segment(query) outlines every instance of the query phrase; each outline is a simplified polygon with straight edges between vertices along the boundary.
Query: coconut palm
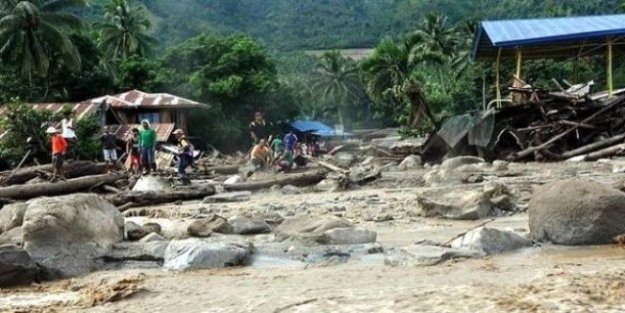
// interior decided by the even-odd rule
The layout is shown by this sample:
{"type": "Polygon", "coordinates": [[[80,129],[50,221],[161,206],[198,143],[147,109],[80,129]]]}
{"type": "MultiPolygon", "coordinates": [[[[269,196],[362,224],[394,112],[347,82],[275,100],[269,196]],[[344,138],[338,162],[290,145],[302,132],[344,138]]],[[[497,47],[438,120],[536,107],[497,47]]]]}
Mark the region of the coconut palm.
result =
{"type": "Polygon", "coordinates": [[[71,69],[76,70],[80,69],[80,56],[75,46],[69,38],[68,33],[81,27],[81,20],[75,16],[61,11],[70,7],[86,5],[84,0],[52,0],[48,1],[40,0],[21,1],[17,0],[6,0],[0,2],[0,56],[5,64],[15,65],[24,77],[32,79],[33,74],[43,77],[47,76],[51,61],[55,57],[59,56],[59,62],[71,69]]]}
{"type": "Polygon", "coordinates": [[[131,8],[127,0],[112,0],[106,7],[105,23],[96,23],[95,26],[100,32],[100,44],[107,56],[114,60],[122,60],[132,55],[145,56],[149,55],[152,47],[158,43],[156,39],[150,35],[148,33],[152,26],[144,7],[131,8]]]}
{"type": "Polygon", "coordinates": [[[419,56],[414,53],[413,43],[409,40],[402,42],[398,44],[389,40],[383,40],[376,48],[371,56],[363,62],[362,67],[366,84],[366,89],[369,94],[376,102],[390,104],[397,113],[397,107],[407,102],[410,107],[409,125],[415,127],[420,125],[423,116],[427,116],[435,126],[437,123],[426,103],[420,78],[417,71],[418,67],[426,60],[424,56],[419,56]]]}
{"type": "Polygon", "coordinates": [[[442,62],[443,60],[452,56],[458,44],[458,38],[456,29],[449,23],[447,17],[439,14],[427,14],[423,21],[409,39],[411,42],[411,51],[414,56],[427,59],[431,61],[437,61],[442,62]]]}
{"type": "Polygon", "coordinates": [[[332,105],[336,105],[338,113],[338,117],[341,124],[344,124],[344,115],[350,99],[356,99],[358,86],[358,69],[354,62],[343,57],[339,51],[331,51],[323,54],[318,61],[315,67],[312,89],[326,104],[332,105]]]}

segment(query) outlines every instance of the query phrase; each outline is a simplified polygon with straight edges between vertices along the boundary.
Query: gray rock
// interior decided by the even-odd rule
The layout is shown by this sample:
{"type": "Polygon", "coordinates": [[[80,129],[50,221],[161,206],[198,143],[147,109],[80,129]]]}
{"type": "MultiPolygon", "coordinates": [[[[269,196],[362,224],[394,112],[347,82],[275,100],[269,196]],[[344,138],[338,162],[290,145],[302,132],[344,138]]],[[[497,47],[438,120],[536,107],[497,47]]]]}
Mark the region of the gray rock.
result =
{"type": "Polygon", "coordinates": [[[488,197],[483,191],[477,190],[463,192],[461,191],[440,193],[439,191],[432,194],[417,196],[417,203],[421,211],[421,215],[427,217],[440,216],[451,219],[464,220],[474,220],[486,217],[491,213],[492,205],[488,197]]]}
{"type": "Polygon", "coordinates": [[[242,265],[247,264],[252,253],[251,247],[236,243],[220,242],[208,242],[194,237],[189,239],[171,241],[165,252],[164,268],[168,270],[179,271],[198,269],[219,268],[242,265]]]}
{"type": "Polygon", "coordinates": [[[15,286],[15,285],[28,284],[32,283],[37,277],[39,270],[37,266],[28,253],[19,246],[11,245],[0,245],[0,288],[15,286]]]}
{"type": "Polygon", "coordinates": [[[494,228],[481,227],[468,232],[463,236],[454,240],[451,244],[451,247],[457,249],[478,251],[488,255],[498,254],[532,246],[532,242],[523,236],[513,231],[496,229],[494,228]]]}
{"type": "Polygon", "coordinates": [[[314,188],[315,190],[329,192],[335,192],[339,190],[340,190],[340,186],[339,181],[335,179],[327,178],[318,183],[314,188]]]}
{"type": "Polygon", "coordinates": [[[0,210],[0,234],[8,231],[14,228],[22,226],[23,221],[25,212],[28,204],[21,202],[23,203],[16,203],[3,206],[0,210]]]}
{"type": "Polygon", "coordinates": [[[213,214],[206,218],[196,220],[190,223],[187,228],[187,232],[190,236],[195,237],[208,237],[214,232],[226,234],[234,233],[232,227],[225,218],[215,214],[213,214]]]}
{"type": "Polygon", "coordinates": [[[422,245],[411,245],[411,246],[400,248],[402,249],[386,252],[384,261],[386,265],[395,266],[430,266],[439,264],[450,259],[482,257],[483,254],[473,251],[448,248],[436,246],[422,245]]]}
{"type": "Polygon", "coordinates": [[[376,242],[377,233],[372,231],[367,230],[362,228],[357,228],[347,227],[345,228],[336,228],[328,230],[323,233],[324,236],[321,243],[327,244],[348,245],[371,243],[376,242]]]}
{"type": "Polygon", "coordinates": [[[170,183],[165,179],[161,177],[155,176],[141,176],[133,186],[132,191],[163,191],[171,189],[170,183]]]}
{"type": "Polygon", "coordinates": [[[131,221],[128,221],[124,223],[124,227],[125,239],[132,241],[139,240],[144,236],[146,235],[141,235],[142,233],[141,226],[131,221]]]}
{"type": "Polygon", "coordinates": [[[293,239],[306,241],[319,242],[327,240],[324,234],[325,231],[337,228],[353,227],[346,219],[331,216],[315,217],[304,214],[300,214],[292,217],[286,218],[276,229],[276,240],[282,240],[293,239]]]}
{"type": "Polygon", "coordinates": [[[357,159],[355,155],[351,153],[347,152],[339,152],[334,155],[334,156],[333,160],[336,166],[338,166],[344,168],[348,168],[355,163],[357,159]]]}
{"type": "Polygon", "coordinates": [[[164,259],[165,251],[169,243],[166,241],[153,241],[149,242],[123,242],[115,244],[109,252],[105,254],[103,258],[107,260],[118,261],[126,261],[130,260],[141,261],[159,261],[164,259]]]}
{"type": "Polygon", "coordinates": [[[0,235],[0,245],[10,244],[20,246],[24,245],[23,244],[23,231],[22,227],[17,227],[1,234],[0,235]]]}
{"type": "Polygon", "coordinates": [[[421,157],[416,155],[412,155],[408,156],[399,164],[398,169],[401,170],[406,170],[421,167],[422,163],[421,157]]]}
{"type": "Polygon", "coordinates": [[[165,238],[161,235],[155,232],[153,232],[149,234],[141,239],[140,242],[148,242],[161,241],[165,241],[165,238]]]}
{"type": "Polygon", "coordinates": [[[117,208],[100,197],[93,194],[73,194],[65,196],[36,198],[27,202],[27,208],[24,216],[23,231],[24,248],[34,260],[44,267],[47,278],[68,277],[79,275],[95,269],[95,259],[103,256],[108,253],[113,245],[123,239],[124,223],[124,218],[117,208]]]}
{"type": "Polygon", "coordinates": [[[613,243],[614,237],[625,233],[625,193],[595,182],[578,179],[570,179],[554,182],[538,187],[532,195],[528,208],[530,234],[532,239],[566,245],[589,245],[613,243]]]}
{"type": "Polygon", "coordinates": [[[242,216],[236,216],[229,219],[228,222],[231,226],[234,234],[247,235],[269,233],[271,229],[264,219],[260,218],[253,218],[242,216]]]}
{"type": "Polygon", "coordinates": [[[242,191],[240,192],[230,192],[217,194],[210,196],[204,198],[203,203],[218,203],[237,202],[242,202],[251,200],[252,191],[242,191]]]}
{"type": "Polygon", "coordinates": [[[243,181],[243,178],[239,175],[235,175],[231,176],[227,179],[224,181],[224,185],[231,185],[236,184],[243,181]]]}
{"type": "Polygon", "coordinates": [[[445,160],[441,165],[441,169],[448,171],[451,171],[455,169],[464,165],[472,164],[485,163],[485,160],[481,158],[477,157],[469,156],[459,156],[461,157],[456,157],[445,160]]]}
{"type": "Polygon", "coordinates": [[[509,162],[501,160],[496,160],[492,162],[493,168],[493,170],[498,171],[503,171],[508,170],[509,162]]]}
{"type": "Polygon", "coordinates": [[[285,185],[287,186],[283,186],[281,190],[282,194],[287,195],[295,195],[300,194],[302,193],[300,189],[300,188],[290,185],[285,185]]]}

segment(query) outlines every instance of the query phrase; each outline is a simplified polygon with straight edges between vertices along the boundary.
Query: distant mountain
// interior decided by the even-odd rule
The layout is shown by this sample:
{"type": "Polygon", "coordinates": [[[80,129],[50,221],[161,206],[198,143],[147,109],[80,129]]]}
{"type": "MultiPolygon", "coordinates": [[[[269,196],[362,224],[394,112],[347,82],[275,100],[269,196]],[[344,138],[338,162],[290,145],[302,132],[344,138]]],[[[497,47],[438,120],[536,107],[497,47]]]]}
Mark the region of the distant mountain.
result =
{"type": "MultiPolygon", "coordinates": [[[[446,14],[452,21],[524,17],[607,14],[618,12],[625,0],[480,0],[142,0],[135,3],[143,3],[152,14],[157,25],[155,33],[165,46],[202,33],[228,34],[247,33],[257,38],[272,48],[282,51],[339,48],[360,48],[373,46],[383,37],[400,35],[414,29],[424,15],[431,12],[446,14]]],[[[102,4],[109,0],[92,0],[92,7],[84,14],[90,19],[96,19],[102,14],[102,4]]]]}

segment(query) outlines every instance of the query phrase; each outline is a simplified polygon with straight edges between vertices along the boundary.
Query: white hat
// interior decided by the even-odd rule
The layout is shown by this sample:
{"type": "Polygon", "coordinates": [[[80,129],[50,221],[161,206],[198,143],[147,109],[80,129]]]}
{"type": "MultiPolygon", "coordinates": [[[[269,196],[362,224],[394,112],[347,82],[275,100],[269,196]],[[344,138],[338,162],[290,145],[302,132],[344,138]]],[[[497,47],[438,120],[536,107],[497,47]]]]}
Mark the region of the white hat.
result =
{"type": "Polygon", "coordinates": [[[51,134],[52,134],[60,132],[54,127],[51,126],[47,128],[46,133],[51,134]]]}
{"type": "Polygon", "coordinates": [[[184,134],[184,131],[183,130],[179,128],[180,129],[176,129],[173,133],[175,135],[180,135],[184,134]]]}

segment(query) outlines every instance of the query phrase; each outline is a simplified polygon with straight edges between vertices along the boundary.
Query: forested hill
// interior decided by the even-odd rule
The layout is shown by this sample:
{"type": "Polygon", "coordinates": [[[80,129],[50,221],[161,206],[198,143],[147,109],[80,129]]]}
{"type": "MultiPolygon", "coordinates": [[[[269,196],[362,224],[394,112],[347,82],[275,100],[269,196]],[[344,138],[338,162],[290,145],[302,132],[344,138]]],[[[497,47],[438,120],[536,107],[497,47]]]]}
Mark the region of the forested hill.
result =
{"type": "MultiPolygon", "coordinates": [[[[144,3],[153,16],[157,26],[156,33],[164,47],[202,33],[216,33],[220,34],[247,33],[260,40],[270,47],[282,51],[289,50],[373,47],[381,38],[396,36],[412,30],[426,13],[435,12],[445,14],[452,21],[517,17],[556,16],[616,13],[621,9],[622,0],[559,0],[375,0],[135,0],[144,3]]],[[[88,15],[101,16],[99,9],[105,0],[92,0],[92,6],[88,15]]]]}

